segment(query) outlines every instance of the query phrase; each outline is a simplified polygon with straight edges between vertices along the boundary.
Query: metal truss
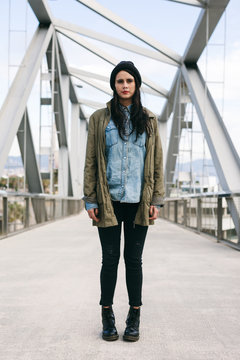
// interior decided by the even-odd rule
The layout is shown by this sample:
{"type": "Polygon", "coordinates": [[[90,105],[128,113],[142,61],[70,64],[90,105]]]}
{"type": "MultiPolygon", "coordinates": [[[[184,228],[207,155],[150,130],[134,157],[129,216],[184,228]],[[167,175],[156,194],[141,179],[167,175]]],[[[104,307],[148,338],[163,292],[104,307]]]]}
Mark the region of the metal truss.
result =
{"type": "Polygon", "coordinates": [[[95,12],[102,16],[116,25],[142,41],[154,49],[173,61],[177,64],[181,64],[181,56],[176,53],[154,39],[147,35],[142,31],[115,14],[109,10],[105,8],[95,1],[93,0],[76,0],[80,3],[86,6],[95,12]]]}
{"type": "MultiPolygon", "coordinates": [[[[102,86],[97,82],[93,81],[92,79],[100,80],[108,83],[109,85],[109,78],[98,74],[95,74],[91,72],[86,72],[86,71],[70,67],[69,70],[71,75],[96,88],[106,93],[107,94],[112,96],[112,92],[109,88],[109,87],[102,86]]],[[[141,90],[145,93],[158,96],[161,95],[157,91],[145,86],[141,86],[141,90]]],[[[164,90],[165,94],[166,93],[168,91],[164,90]]]]}
{"type": "Polygon", "coordinates": [[[169,0],[167,1],[175,2],[187,5],[195,6],[200,7],[204,7],[206,5],[206,1],[198,0],[169,0]]]}
{"type": "Polygon", "coordinates": [[[88,37],[109,44],[132,52],[150,58],[172,65],[177,65],[176,61],[172,60],[168,57],[159,52],[154,51],[122,40],[97,32],[90,30],[92,29],[87,29],[83,27],[55,18],[54,23],[56,27],[71,31],[88,37]]]}
{"type": "MultiPolygon", "coordinates": [[[[182,76],[188,89],[190,98],[196,109],[202,128],[203,133],[206,139],[221,186],[224,191],[233,191],[239,188],[240,170],[240,160],[217,108],[197,65],[197,62],[203,51],[206,45],[206,36],[209,39],[215,28],[227,5],[230,0],[220,0],[217,4],[210,0],[208,3],[208,8],[204,8],[200,14],[198,20],[184,54],[180,70],[175,78],[170,91],[168,99],[159,118],[159,122],[166,122],[173,111],[173,118],[171,134],[167,155],[166,167],[165,170],[167,182],[166,186],[167,194],[169,194],[176,162],[176,157],[178,154],[178,149],[179,139],[175,137],[179,131],[176,118],[179,117],[179,109],[181,109],[181,116],[184,116],[184,107],[179,96],[180,77],[182,76]],[[174,106],[178,101],[181,106],[174,106]],[[208,20],[208,34],[206,25],[208,20]]],[[[228,204],[239,240],[240,238],[239,215],[236,204],[232,198],[227,199],[228,204]]]]}
{"type": "Polygon", "coordinates": [[[53,34],[53,26],[51,25],[45,28],[38,28],[31,42],[24,58],[6,98],[1,109],[0,116],[0,124],[1,128],[0,137],[0,173],[2,173],[5,164],[12,144],[22,119],[24,113],[26,109],[27,101],[33,86],[36,77],[39,70],[42,59],[47,50],[53,34]]]}
{"type": "MultiPolygon", "coordinates": [[[[166,101],[159,119],[159,124],[164,150],[165,173],[167,194],[169,194],[178,155],[181,132],[185,125],[183,120],[186,109],[186,104],[183,100],[180,93],[180,87],[184,84],[188,91],[190,99],[196,109],[223,191],[233,191],[238,189],[240,176],[240,161],[232,142],[202,75],[197,65],[198,60],[206,46],[206,41],[210,38],[230,0],[168,0],[179,4],[200,7],[201,11],[183,56],[178,54],[93,0],[76,0],[82,4],[149,46],[148,48],[139,46],[67,22],[53,17],[48,6],[47,0],[28,0],[28,1],[40,24],[30,44],[0,112],[0,123],[1,127],[0,138],[0,173],[5,165],[13,139],[17,135],[25,168],[29,191],[41,193],[43,190],[41,177],[36,158],[27,111],[27,102],[43,58],[46,56],[51,80],[52,98],[46,101],[51,102],[53,109],[53,123],[56,129],[59,149],[58,192],[64,196],[81,196],[80,185],[82,181],[83,163],[87,126],[87,119],[81,105],[86,105],[95,109],[105,105],[97,101],[78,98],[73,80],[77,78],[107,95],[111,95],[111,91],[105,84],[109,79],[97,73],[87,72],[77,68],[70,68],[67,64],[61,39],[60,34],[68,38],[105,61],[115,66],[119,61],[86,39],[86,37],[135,53],[139,55],[172,65],[178,69],[169,91],[160,85],[143,76],[143,91],[152,95],[164,97],[166,101]],[[172,128],[168,149],[165,148],[166,140],[166,124],[172,116],[172,128]],[[71,142],[69,145],[68,126],[69,103],[71,107],[71,142]],[[25,153],[23,133],[27,134],[27,145],[29,152],[25,153]]],[[[239,214],[234,200],[228,199],[228,205],[240,239],[239,220],[239,214]]],[[[36,216],[40,213],[36,209],[36,216]]]]}
{"type": "MultiPolygon", "coordinates": [[[[77,34],[73,33],[70,31],[61,29],[61,28],[56,27],[56,28],[59,32],[75,42],[86,49],[114,66],[118,64],[118,60],[113,57],[105,52],[101,49],[93,45],[89,42],[81,37],[77,34]]],[[[142,76],[142,79],[143,83],[150,87],[153,90],[160,95],[166,97],[168,93],[167,90],[154,83],[154,82],[150,80],[144,76],[142,76]]]]}

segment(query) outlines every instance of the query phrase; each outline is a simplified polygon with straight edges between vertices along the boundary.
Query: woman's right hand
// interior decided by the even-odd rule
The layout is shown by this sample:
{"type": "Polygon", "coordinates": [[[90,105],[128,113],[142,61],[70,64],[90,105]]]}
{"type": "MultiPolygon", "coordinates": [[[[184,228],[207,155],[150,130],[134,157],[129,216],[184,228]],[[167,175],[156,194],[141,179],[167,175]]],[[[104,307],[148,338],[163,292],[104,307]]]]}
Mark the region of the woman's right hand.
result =
{"type": "Polygon", "coordinates": [[[88,212],[89,219],[90,218],[95,221],[98,222],[101,220],[97,217],[99,212],[98,209],[99,208],[93,208],[91,209],[90,209],[86,212],[88,212]]]}

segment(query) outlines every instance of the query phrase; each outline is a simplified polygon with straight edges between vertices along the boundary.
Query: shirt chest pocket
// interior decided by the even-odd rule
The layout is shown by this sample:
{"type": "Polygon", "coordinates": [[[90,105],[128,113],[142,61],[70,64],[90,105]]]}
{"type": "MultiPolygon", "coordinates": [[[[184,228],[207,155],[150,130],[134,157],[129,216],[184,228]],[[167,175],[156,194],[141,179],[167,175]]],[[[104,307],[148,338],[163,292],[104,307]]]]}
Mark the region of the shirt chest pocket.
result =
{"type": "Polygon", "coordinates": [[[109,147],[110,147],[117,144],[118,142],[118,130],[115,125],[115,124],[110,122],[107,126],[105,130],[106,142],[106,146],[109,147]]]}
{"type": "Polygon", "coordinates": [[[135,139],[136,135],[134,133],[134,137],[133,144],[138,146],[141,147],[145,146],[146,140],[146,134],[144,131],[144,133],[139,135],[136,141],[135,139]]]}

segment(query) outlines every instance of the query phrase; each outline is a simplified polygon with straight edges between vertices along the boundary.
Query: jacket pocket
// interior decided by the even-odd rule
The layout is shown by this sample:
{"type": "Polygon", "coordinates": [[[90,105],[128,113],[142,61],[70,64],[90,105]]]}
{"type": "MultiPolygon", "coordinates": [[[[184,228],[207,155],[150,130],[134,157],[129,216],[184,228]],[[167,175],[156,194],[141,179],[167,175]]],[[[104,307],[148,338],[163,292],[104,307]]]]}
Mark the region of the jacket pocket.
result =
{"type": "Polygon", "coordinates": [[[110,147],[117,144],[118,142],[118,130],[115,125],[111,120],[110,122],[107,126],[105,130],[106,142],[106,146],[109,147],[110,147]]]}

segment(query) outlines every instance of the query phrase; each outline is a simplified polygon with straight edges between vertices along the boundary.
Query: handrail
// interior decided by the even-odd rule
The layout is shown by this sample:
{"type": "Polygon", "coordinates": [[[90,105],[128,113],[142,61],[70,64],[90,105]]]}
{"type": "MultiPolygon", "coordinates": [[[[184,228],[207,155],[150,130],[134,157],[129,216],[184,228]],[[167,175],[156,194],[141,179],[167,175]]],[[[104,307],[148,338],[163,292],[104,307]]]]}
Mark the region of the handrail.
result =
{"type": "Polygon", "coordinates": [[[190,194],[184,194],[180,195],[177,197],[169,197],[164,199],[164,201],[169,201],[182,199],[186,198],[186,199],[191,198],[195,198],[214,197],[236,197],[240,196],[240,190],[235,190],[237,191],[230,191],[226,192],[226,191],[213,192],[209,192],[190,194]]]}
{"type": "Polygon", "coordinates": [[[177,197],[171,197],[165,198],[165,205],[162,209],[161,207],[159,216],[165,219],[192,229],[197,231],[206,233],[217,238],[217,242],[224,242],[236,249],[240,250],[240,203],[240,193],[239,189],[234,191],[227,191],[211,192],[192,194],[183,194],[177,197]],[[229,201],[235,204],[238,214],[237,225],[235,220],[235,226],[229,210],[228,209],[229,201]]]}
{"type": "Polygon", "coordinates": [[[43,193],[36,193],[18,192],[14,192],[10,191],[0,190],[0,197],[19,197],[38,198],[54,199],[73,200],[80,200],[83,198],[71,196],[64,196],[64,197],[57,194],[58,195],[54,195],[43,193]]]}
{"type": "Polygon", "coordinates": [[[25,230],[38,224],[44,223],[75,214],[80,213],[84,205],[84,201],[80,198],[67,196],[63,197],[58,195],[25,193],[17,192],[9,192],[0,190],[0,238],[6,237],[10,234],[25,230]]]}

